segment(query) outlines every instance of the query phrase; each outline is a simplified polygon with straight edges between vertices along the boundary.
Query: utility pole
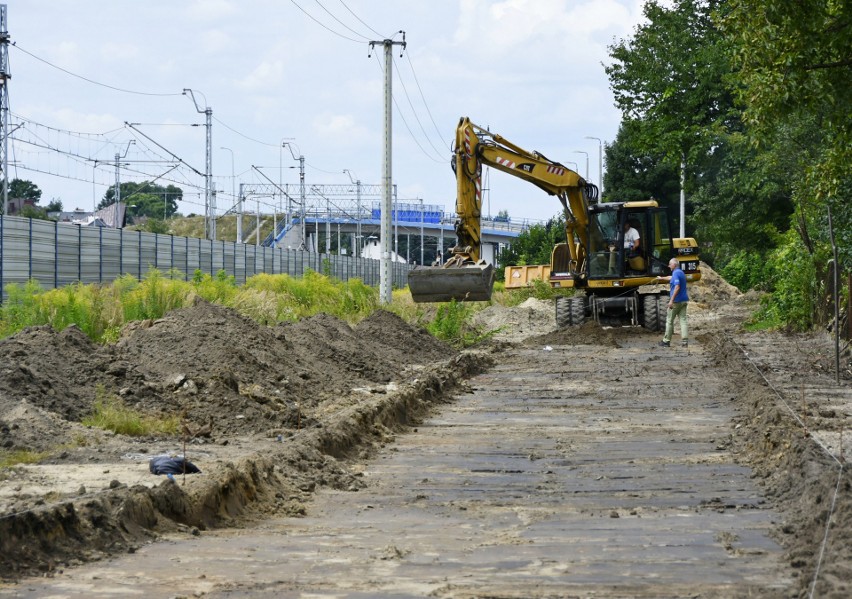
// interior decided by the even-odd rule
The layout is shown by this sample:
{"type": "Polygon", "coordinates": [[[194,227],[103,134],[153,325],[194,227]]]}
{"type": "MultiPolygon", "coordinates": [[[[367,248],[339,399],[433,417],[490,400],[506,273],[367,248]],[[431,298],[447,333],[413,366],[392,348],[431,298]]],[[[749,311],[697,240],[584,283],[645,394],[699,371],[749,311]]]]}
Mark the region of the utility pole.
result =
{"type": "Polygon", "coordinates": [[[684,239],[685,236],[685,171],[686,167],[685,158],[682,158],[680,168],[680,213],[679,236],[684,239]]]}
{"type": "Polygon", "coordinates": [[[353,244],[353,256],[357,258],[360,257],[361,233],[361,181],[355,177],[353,178],[351,171],[345,168],[343,172],[349,176],[350,182],[355,183],[356,187],[356,244],[358,245],[353,244]]]}
{"type": "Polygon", "coordinates": [[[196,108],[197,112],[205,114],[206,140],[205,165],[205,202],[207,217],[205,228],[205,237],[212,240],[216,241],[216,222],[215,218],[216,210],[216,201],[212,185],[212,108],[207,106],[202,110],[196,101],[193,90],[186,88],[182,91],[184,95],[189,94],[196,108]]]}
{"type": "Polygon", "coordinates": [[[237,229],[237,243],[243,243],[242,225],[243,213],[244,191],[244,184],[241,182],[239,186],[238,208],[237,217],[237,221],[236,225],[237,229]]]}
{"type": "Polygon", "coordinates": [[[383,47],[385,60],[384,73],[385,77],[384,94],[384,163],[382,183],[382,190],[383,194],[380,225],[381,249],[380,284],[380,303],[389,304],[392,300],[391,243],[392,181],[392,46],[397,45],[401,46],[400,57],[406,46],[405,33],[401,31],[403,38],[401,42],[395,42],[390,39],[369,42],[371,52],[377,44],[383,47]]]}
{"type": "Polygon", "coordinates": [[[304,156],[300,154],[299,156],[300,182],[300,198],[301,206],[300,210],[301,218],[301,245],[303,249],[305,247],[306,239],[306,201],[305,178],[305,160],[304,156]]]}
{"type": "MultiPolygon", "coordinates": [[[[298,157],[300,174],[300,200],[301,204],[300,213],[300,221],[301,236],[300,249],[306,249],[306,225],[305,221],[306,215],[306,201],[305,178],[305,157],[301,153],[298,157]]],[[[288,142],[282,142],[282,146],[287,145],[294,160],[297,159],[295,154],[292,148],[292,144],[288,142]]]]}
{"type": "Polygon", "coordinates": [[[129,140],[123,156],[116,152],[115,157],[115,182],[114,205],[114,225],[116,229],[122,228],[120,209],[121,196],[120,185],[120,160],[125,157],[129,151],[130,144],[135,144],[135,140],[129,140]]]}
{"type": "Polygon", "coordinates": [[[8,193],[9,181],[8,158],[9,114],[8,81],[11,77],[9,70],[8,53],[9,36],[7,26],[7,4],[0,4],[0,135],[2,135],[2,144],[0,144],[0,168],[2,168],[3,184],[3,214],[8,216],[8,193]]]}

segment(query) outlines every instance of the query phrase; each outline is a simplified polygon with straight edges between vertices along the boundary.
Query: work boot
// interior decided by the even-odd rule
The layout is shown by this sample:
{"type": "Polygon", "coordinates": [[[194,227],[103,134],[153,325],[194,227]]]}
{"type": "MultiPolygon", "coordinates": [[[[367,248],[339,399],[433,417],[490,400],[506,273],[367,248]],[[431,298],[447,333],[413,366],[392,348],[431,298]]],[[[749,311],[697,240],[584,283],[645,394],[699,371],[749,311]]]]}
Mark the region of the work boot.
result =
{"type": "Polygon", "coordinates": [[[670,347],[670,342],[666,341],[662,341],[657,344],[661,347],[670,347]]]}

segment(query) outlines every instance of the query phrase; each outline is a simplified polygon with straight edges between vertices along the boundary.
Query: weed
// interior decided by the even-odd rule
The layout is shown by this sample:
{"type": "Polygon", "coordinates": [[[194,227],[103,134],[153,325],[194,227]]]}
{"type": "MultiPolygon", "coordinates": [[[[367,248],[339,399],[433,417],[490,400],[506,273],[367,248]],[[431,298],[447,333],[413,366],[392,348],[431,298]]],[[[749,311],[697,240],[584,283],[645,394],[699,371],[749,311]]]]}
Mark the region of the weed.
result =
{"type": "Polygon", "coordinates": [[[25,464],[34,464],[39,462],[49,454],[22,450],[8,451],[0,450],[0,469],[6,469],[25,464]]]}
{"type": "Polygon", "coordinates": [[[103,386],[98,386],[92,414],[83,419],[82,424],[130,436],[144,436],[152,434],[162,434],[173,435],[178,433],[180,420],[178,416],[171,416],[164,418],[159,418],[145,415],[127,406],[116,396],[107,394],[103,386]]]}
{"type": "Polygon", "coordinates": [[[480,333],[469,323],[474,310],[471,304],[452,300],[451,302],[442,304],[438,309],[434,320],[427,325],[427,330],[436,337],[458,348],[467,347],[476,343],[488,336],[480,333]]]}

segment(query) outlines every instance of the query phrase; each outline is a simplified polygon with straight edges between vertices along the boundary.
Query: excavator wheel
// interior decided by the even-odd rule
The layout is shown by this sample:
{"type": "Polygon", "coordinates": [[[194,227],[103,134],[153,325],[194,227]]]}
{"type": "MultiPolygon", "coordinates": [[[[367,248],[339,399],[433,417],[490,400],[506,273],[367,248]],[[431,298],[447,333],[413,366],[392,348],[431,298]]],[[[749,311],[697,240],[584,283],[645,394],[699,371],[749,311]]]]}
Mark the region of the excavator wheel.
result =
{"type": "Polygon", "coordinates": [[[665,325],[665,312],[660,295],[644,295],[643,301],[642,326],[650,331],[662,331],[665,325]]]}
{"type": "Polygon", "coordinates": [[[582,325],[585,321],[585,314],[586,302],[585,297],[560,297],[556,298],[555,302],[556,310],[556,322],[557,328],[564,328],[570,326],[577,326],[582,325]]]}

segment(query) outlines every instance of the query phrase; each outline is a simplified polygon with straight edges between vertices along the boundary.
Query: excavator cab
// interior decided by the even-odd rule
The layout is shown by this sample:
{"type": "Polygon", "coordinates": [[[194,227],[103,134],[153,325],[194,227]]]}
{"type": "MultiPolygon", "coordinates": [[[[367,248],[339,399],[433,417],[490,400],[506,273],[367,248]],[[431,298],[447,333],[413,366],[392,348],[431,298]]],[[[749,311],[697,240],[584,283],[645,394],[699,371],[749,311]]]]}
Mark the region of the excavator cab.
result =
{"type": "Polygon", "coordinates": [[[590,280],[600,280],[655,276],[663,274],[666,263],[673,253],[666,209],[657,207],[656,202],[613,202],[596,204],[590,208],[587,246],[588,254],[586,277],[590,280]]]}

